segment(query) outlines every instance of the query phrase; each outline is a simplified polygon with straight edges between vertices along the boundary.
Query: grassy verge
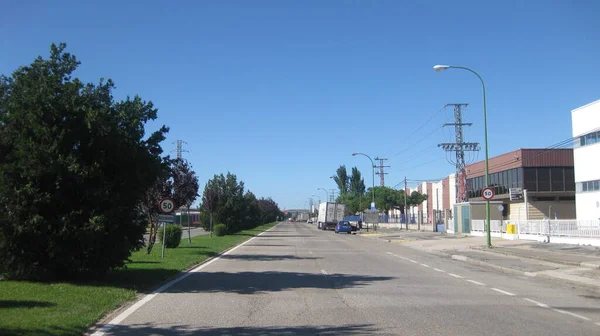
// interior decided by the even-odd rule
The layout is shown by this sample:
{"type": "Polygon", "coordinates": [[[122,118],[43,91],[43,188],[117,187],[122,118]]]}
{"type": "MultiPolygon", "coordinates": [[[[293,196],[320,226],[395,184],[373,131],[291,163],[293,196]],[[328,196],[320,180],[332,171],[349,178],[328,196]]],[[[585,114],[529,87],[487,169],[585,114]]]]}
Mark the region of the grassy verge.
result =
{"type": "Polygon", "coordinates": [[[267,224],[251,230],[246,230],[234,235],[219,237],[201,236],[193,237],[191,245],[185,238],[178,248],[165,250],[165,259],[161,259],[160,245],[156,245],[151,254],[145,254],[145,250],[134,253],[126,269],[112,271],[103,280],[81,283],[43,283],[8,281],[0,281],[0,335],[81,335],[88,327],[111,311],[135,297],[136,293],[151,291],[180,272],[248,239],[275,225],[267,224]]]}

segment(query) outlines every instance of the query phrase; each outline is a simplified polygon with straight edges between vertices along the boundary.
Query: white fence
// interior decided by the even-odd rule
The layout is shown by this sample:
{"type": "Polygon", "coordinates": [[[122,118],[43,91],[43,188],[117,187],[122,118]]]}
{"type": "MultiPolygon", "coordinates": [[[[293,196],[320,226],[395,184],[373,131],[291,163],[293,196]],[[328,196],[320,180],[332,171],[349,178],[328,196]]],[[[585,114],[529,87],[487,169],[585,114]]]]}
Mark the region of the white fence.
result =
{"type": "Polygon", "coordinates": [[[516,224],[519,235],[534,235],[541,236],[560,237],[583,238],[600,238],[600,220],[590,221],[566,220],[530,220],[528,221],[514,221],[514,224],[516,224]]]}
{"type": "MultiPolygon", "coordinates": [[[[558,243],[577,244],[586,244],[600,246],[600,220],[583,221],[579,220],[537,220],[508,221],[491,220],[491,236],[504,238],[507,224],[515,224],[517,229],[517,239],[547,241],[558,243]]],[[[485,220],[471,220],[471,234],[478,236],[485,235],[486,231],[485,226],[485,220]]]]}
{"type": "MultiPolygon", "coordinates": [[[[471,220],[471,235],[483,235],[487,232],[486,227],[486,220],[471,220]]],[[[506,222],[498,220],[490,220],[491,230],[491,236],[501,237],[503,232],[505,232],[505,228],[506,222]]]]}

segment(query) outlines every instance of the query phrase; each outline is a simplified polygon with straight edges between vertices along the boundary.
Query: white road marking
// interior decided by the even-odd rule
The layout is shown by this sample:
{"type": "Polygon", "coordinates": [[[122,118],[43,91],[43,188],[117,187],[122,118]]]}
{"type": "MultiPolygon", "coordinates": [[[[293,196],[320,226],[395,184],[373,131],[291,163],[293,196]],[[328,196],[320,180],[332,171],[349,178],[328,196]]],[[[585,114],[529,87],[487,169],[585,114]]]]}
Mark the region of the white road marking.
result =
{"type": "Polygon", "coordinates": [[[433,268],[433,270],[444,273],[446,273],[446,271],[436,268],[433,268]]]}
{"type": "Polygon", "coordinates": [[[387,253],[396,257],[399,258],[406,260],[410,260],[408,258],[398,255],[395,254],[390,252],[387,252],[387,253]]]}
{"type": "Polygon", "coordinates": [[[548,305],[531,299],[525,298],[523,299],[525,300],[532,303],[537,305],[539,307],[548,309],[549,307],[548,305]]]}
{"type": "Polygon", "coordinates": [[[485,286],[485,284],[474,280],[467,279],[466,281],[470,282],[477,285],[484,286],[485,286]]]}
{"type": "Polygon", "coordinates": [[[387,252],[387,254],[394,255],[392,252],[387,252]]]}
{"type": "Polygon", "coordinates": [[[503,294],[511,296],[515,296],[515,294],[499,289],[495,288],[490,288],[493,290],[503,294]]]}
{"type": "Polygon", "coordinates": [[[194,273],[201,271],[201,270],[220,259],[224,256],[229,254],[234,251],[274,228],[276,225],[268,230],[260,233],[256,236],[232,248],[219,256],[214,258],[211,260],[200,265],[194,269],[169,282],[155,290],[150,294],[148,294],[107,323],[99,327],[91,336],[102,336],[113,328],[118,325],[129,316],[145,304],[150,301],[160,293],[194,273]]]}
{"type": "Polygon", "coordinates": [[[594,324],[596,324],[596,325],[600,326],[600,322],[598,322],[594,324]]]}
{"type": "Polygon", "coordinates": [[[579,315],[571,312],[559,309],[551,308],[554,311],[564,314],[570,315],[574,317],[579,318],[584,320],[589,321],[590,319],[584,316],[579,315]]]}
{"type": "Polygon", "coordinates": [[[312,250],[309,250],[309,254],[313,255],[311,254],[313,254],[312,250]]]}
{"type": "Polygon", "coordinates": [[[451,273],[448,273],[448,275],[449,275],[456,278],[464,278],[462,276],[451,273]]]}
{"type": "Polygon", "coordinates": [[[414,260],[408,259],[408,260],[413,263],[417,263],[419,262],[414,260]]]}
{"type": "Polygon", "coordinates": [[[325,270],[321,270],[321,273],[325,275],[329,275],[328,274],[325,270]]]}
{"type": "Polygon", "coordinates": [[[426,264],[419,264],[424,267],[430,268],[432,267],[426,264]]]}

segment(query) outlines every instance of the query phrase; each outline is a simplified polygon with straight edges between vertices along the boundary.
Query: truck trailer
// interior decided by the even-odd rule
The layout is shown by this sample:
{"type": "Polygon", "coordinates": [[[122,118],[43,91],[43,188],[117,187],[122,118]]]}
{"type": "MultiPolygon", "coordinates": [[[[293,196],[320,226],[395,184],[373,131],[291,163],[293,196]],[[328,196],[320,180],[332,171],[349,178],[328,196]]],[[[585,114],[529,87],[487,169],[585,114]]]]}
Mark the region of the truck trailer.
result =
{"type": "Polygon", "coordinates": [[[317,225],[318,229],[327,230],[333,230],[338,222],[343,220],[345,211],[345,205],[340,203],[328,202],[323,202],[319,204],[319,209],[317,221],[317,225]]]}

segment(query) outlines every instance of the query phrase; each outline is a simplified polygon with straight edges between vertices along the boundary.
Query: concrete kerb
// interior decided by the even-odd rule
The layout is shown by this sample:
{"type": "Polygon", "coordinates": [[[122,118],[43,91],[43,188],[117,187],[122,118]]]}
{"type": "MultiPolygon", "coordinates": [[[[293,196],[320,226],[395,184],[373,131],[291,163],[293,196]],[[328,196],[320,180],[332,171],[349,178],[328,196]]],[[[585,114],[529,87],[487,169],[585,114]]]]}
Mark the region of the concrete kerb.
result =
{"type": "Polygon", "coordinates": [[[497,265],[483,261],[471,258],[463,255],[455,254],[447,254],[443,255],[440,253],[433,253],[439,256],[449,257],[454,260],[465,262],[470,264],[482,266],[492,268],[503,272],[504,273],[535,278],[539,278],[548,280],[557,281],[563,282],[582,287],[585,287],[589,289],[598,290],[600,289],[600,282],[597,284],[593,284],[585,282],[578,281],[564,277],[554,276],[546,274],[541,273],[521,271],[506,267],[497,265]]]}
{"type": "Polygon", "coordinates": [[[564,260],[558,260],[543,256],[530,256],[526,257],[522,256],[516,256],[507,252],[503,251],[497,251],[499,250],[491,251],[483,250],[483,248],[473,246],[468,248],[483,252],[499,254],[507,256],[516,257],[525,259],[538,260],[558,264],[588,268],[593,269],[600,269],[600,263],[586,262],[579,262],[564,260]]]}

